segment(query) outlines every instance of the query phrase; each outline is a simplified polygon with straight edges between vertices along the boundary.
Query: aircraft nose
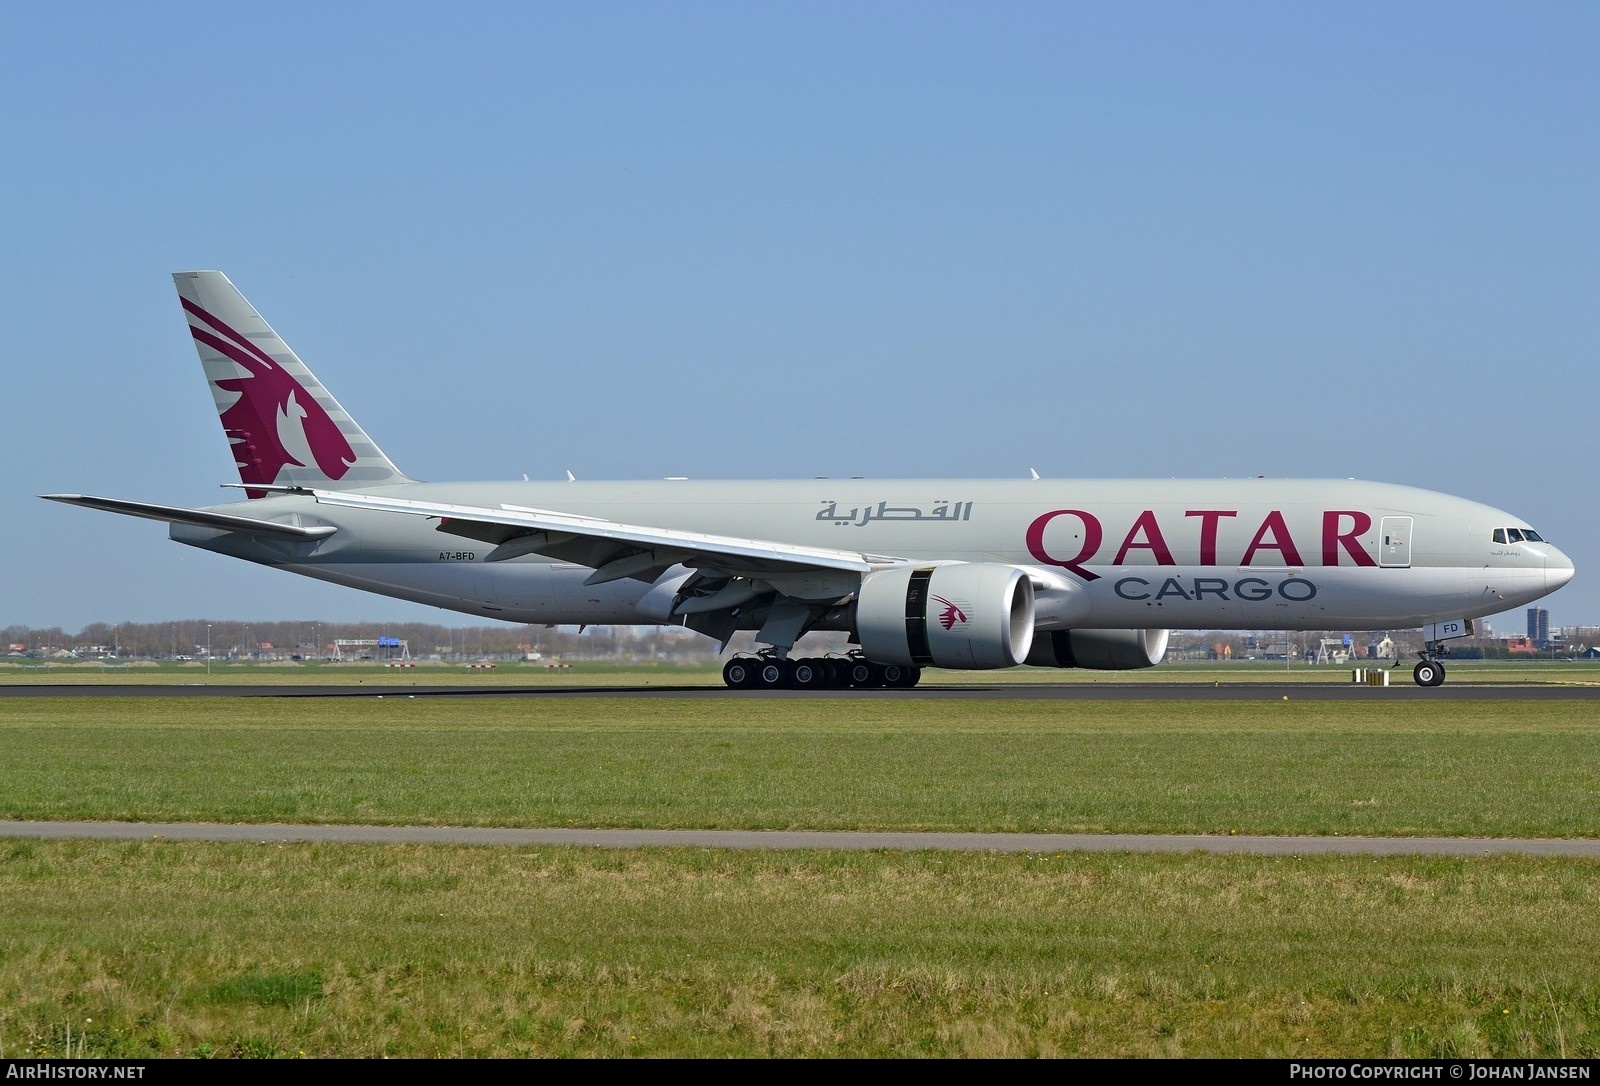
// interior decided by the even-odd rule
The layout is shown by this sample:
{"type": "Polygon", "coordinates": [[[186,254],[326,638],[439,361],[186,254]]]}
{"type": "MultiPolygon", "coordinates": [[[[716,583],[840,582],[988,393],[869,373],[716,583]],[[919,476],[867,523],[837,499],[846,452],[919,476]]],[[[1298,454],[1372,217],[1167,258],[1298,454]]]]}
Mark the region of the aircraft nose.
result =
{"type": "Polygon", "coordinates": [[[1575,567],[1570,558],[1563,552],[1553,546],[1549,548],[1546,560],[1546,575],[1548,588],[1553,591],[1567,584],[1575,576],[1575,567]]]}

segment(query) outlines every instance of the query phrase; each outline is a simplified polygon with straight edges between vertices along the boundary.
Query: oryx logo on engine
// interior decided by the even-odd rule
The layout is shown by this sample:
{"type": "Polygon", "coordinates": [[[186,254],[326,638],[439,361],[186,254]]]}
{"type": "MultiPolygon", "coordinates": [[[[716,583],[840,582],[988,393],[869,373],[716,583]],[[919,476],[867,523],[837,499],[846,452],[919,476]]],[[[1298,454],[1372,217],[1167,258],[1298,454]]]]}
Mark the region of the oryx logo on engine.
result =
{"type": "Polygon", "coordinates": [[[938,620],[941,626],[947,631],[951,630],[957,623],[965,625],[968,621],[968,617],[964,609],[957,604],[939,595],[935,595],[931,598],[944,608],[939,615],[938,620]]]}

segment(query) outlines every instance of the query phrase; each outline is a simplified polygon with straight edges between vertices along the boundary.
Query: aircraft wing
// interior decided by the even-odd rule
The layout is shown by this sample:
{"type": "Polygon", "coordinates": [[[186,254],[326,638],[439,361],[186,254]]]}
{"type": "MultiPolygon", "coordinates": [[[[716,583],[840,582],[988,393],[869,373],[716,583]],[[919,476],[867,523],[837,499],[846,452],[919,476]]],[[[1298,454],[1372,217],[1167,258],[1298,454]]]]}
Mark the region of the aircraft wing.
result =
{"type": "Polygon", "coordinates": [[[532,553],[592,567],[597,571],[585,583],[596,584],[628,576],[649,582],[673,564],[753,576],[820,571],[860,574],[905,563],[903,558],[658,527],[632,525],[601,518],[507,504],[485,507],[384,497],[341,491],[311,490],[319,504],[391,512],[438,519],[440,531],[496,545],[486,559],[496,561],[532,553]]]}
{"type": "Polygon", "coordinates": [[[338,530],[331,525],[306,526],[234,515],[118,499],[74,494],[47,494],[40,496],[53,501],[161,521],[182,523],[228,531],[242,531],[300,540],[317,539],[332,535],[338,530]]]}

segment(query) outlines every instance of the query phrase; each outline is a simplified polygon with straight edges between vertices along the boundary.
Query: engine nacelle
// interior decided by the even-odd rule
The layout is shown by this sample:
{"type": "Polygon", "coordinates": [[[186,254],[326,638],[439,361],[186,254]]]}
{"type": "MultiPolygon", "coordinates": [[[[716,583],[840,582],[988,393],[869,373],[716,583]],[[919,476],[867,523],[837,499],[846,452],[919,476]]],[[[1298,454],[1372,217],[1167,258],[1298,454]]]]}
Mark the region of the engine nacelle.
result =
{"type": "Polygon", "coordinates": [[[1035,639],[1026,662],[1032,666],[1105,670],[1125,670],[1149,667],[1160,663],[1167,650],[1169,630],[1072,629],[1044,634],[1035,639]]]}
{"type": "Polygon", "coordinates": [[[1018,567],[993,563],[957,563],[922,568],[902,567],[871,573],[862,579],[854,616],[857,640],[868,659],[880,663],[960,669],[991,669],[1015,666],[1027,658],[1034,636],[1034,589],[1028,574],[1018,567]]]}

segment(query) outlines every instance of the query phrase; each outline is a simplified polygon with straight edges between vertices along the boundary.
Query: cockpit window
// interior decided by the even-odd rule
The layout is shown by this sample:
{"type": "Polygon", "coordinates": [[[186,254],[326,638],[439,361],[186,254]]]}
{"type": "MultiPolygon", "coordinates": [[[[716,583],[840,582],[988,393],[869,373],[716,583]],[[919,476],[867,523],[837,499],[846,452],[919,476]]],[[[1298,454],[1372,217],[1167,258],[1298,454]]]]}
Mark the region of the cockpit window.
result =
{"type": "Polygon", "coordinates": [[[1543,542],[1542,537],[1532,529],[1520,528],[1495,528],[1492,534],[1492,542],[1499,544],[1526,542],[1543,542]]]}
{"type": "Polygon", "coordinates": [[[1524,541],[1537,542],[1543,542],[1542,537],[1537,533],[1530,529],[1521,529],[1524,541]]]}
{"type": "Polygon", "coordinates": [[[1497,544],[1503,544],[1507,543],[1507,530],[1503,528],[1497,528],[1493,530],[1492,541],[1497,544]]]}
{"type": "Polygon", "coordinates": [[[1516,528],[1508,529],[1509,542],[1515,543],[1523,541],[1523,535],[1521,530],[1516,528]]]}

